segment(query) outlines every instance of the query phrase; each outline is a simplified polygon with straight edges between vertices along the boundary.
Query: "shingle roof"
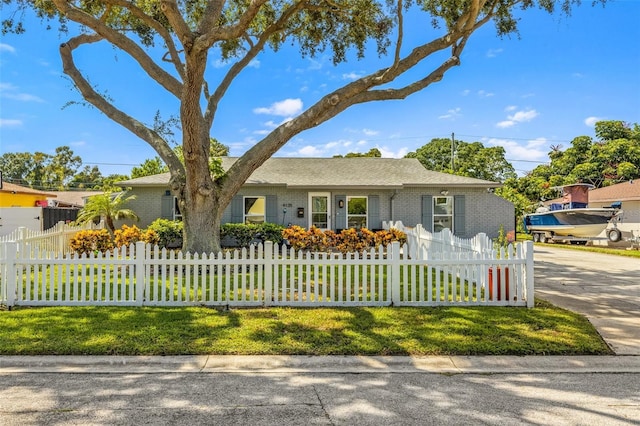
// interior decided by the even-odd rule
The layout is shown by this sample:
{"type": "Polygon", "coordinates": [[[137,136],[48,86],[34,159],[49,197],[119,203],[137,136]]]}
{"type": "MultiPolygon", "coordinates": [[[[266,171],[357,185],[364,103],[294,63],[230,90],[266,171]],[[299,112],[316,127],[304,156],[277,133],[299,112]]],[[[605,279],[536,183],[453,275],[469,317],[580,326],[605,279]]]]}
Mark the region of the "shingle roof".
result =
{"type": "Polygon", "coordinates": [[[634,181],[629,181],[601,188],[595,189],[589,192],[589,200],[592,202],[608,202],[625,201],[640,200],[640,181],[634,181]]]}
{"type": "Polygon", "coordinates": [[[56,197],[55,202],[56,206],[67,205],[77,207],[83,207],[87,198],[98,194],[102,194],[104,191],[56,191],[53,196],[56,197]]]}
{"type": "Polygon", "coordinates": [[[32,194],[37,195],[42,195],[46,197],[55,197],[56,195],[54,194],[30,188],[7,182],[3,182],[1,192],[14,193],[32,194]]]}
{"type": "MultiPolygon", "coordinates": [[[[289,187],[321,188],[338,187],[376,187],[439,186],[443,185],[467,187],[474,186],[483,188],[500,186],[500,183],[426,170],[417,159],[405,158],[401,159],[356,157],[352,158],[287,158],[273,157],[268,160],[252,174],[245,184],[249,186],[266,185],[281,185],[289,187]]],[[[120,182],[121,185],[132,186],[167,186],[170,177],[169,172],[120,182]]],[[[223,168],[228,169],[238,158],[223,157],[223,168]]]]}

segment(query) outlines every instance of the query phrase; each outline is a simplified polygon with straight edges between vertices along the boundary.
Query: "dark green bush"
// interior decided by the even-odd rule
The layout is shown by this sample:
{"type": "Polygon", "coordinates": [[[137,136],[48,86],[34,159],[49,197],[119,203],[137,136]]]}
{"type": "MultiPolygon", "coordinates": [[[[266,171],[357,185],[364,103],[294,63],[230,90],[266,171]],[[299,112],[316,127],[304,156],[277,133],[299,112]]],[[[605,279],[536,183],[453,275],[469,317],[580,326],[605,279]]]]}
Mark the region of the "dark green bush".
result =
{"type": "Polygon", "coordinates": [[[176,221],[165,219],[157,219],[149,225],[147,229],[153,230],[158,236],[158,245],[161,247],[179,247],[181,244],[183,229],[183,223],[180,221],[176,221]]]}
{"type": "Polygon", "coordinates": [[[258,240],[263,242],[270,241],[276,244],[281,244],[283,240],[282,231],[286,227],[272,223],[254,224],[232,223],[226,223],[221,228],[221,239],[225,239],[227,237],[234,239],[236,244],[241,247],[247,247],[253,241],[258,240]]]}

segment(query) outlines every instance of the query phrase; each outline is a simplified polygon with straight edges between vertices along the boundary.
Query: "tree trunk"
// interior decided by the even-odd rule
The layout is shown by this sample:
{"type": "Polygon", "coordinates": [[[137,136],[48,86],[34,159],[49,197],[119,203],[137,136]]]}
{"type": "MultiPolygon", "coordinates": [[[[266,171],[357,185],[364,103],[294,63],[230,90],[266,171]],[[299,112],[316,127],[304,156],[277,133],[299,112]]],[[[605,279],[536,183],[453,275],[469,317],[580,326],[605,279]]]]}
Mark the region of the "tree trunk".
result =
{"type": "Polygon", "coordinates": [[[179,196],[181,212],[183,212],[183,250],[192,253],[208,253],[220,251],[220,221],[224,207],[217,202],[218,189],[211,176],[209,165],[210,144],[209,129],[204,119],[200,103],[204,72],[207,60],[206,51],[197,51],[193,49],[186,57],[186,69],[182,95],[180,112],[183,131],[183,150],[185,165],[186,179],[183,193],[179,196]]]}

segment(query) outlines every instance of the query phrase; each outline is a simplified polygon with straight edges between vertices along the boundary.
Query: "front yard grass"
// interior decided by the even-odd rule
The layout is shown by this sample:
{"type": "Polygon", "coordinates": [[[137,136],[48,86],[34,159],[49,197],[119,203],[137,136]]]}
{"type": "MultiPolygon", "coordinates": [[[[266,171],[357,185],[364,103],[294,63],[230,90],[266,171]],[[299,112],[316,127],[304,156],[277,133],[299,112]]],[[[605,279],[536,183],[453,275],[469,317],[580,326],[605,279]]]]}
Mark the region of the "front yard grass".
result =
{"type": "Polygon", "coordinates": [[[165,307],[64,307],[18,308],[0,311],[0,355],[168,355],[221,354],[254,355],[262,354],[305,355],[599,355],[612,353],[585,317],[538,300],[532,309],[507,307],[367,308],[270,308],[219,310],[202,307],[169,308],[165,307]]]}

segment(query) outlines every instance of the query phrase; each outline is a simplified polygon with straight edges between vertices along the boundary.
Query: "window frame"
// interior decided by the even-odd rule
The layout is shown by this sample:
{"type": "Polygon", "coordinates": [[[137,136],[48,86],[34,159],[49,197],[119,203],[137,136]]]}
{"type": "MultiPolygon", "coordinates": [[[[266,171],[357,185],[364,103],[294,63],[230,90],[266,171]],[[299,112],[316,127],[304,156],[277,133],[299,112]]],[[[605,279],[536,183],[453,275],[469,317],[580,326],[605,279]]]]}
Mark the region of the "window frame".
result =
{"type": "Polygon", "coordinates": [[[242,224],[247,224],[266,223],[266,196],[252,195],[243,196],[242,210],[243,220],[242,224]],[[262,198],[264,208],[261,215],[253,214],[247,214],[246,209],[246,200],[252,198],[257,200],[262,198]],[[247,222],[247,217],[259,217],[262,216],[262,222],[247,222]]]}
{"type": "Polygon", "coordinates": [[[174,221],[181,221],[183,220],[183,216],[179,208],[178,199],[175,195],[173,198],[173,200],[172,217],[174,221]]]}
{"type": "Polygon", "coordinates": [[[346,212],[346,225],[349,229],[354,227],[349,225],[350,221],[350,217],[364,217],[364,225],[360,228],[356,228],[358,229],[365,228],[369,229],[368,227],[369,205],[369,200],[367,195],[353,195],[349,196],[346,196],[346,204],[345,208],[346,212]],[[365,214],[349,214],[349,203],[351,199],[357,199],[364,198],[365,202],[365,214]]]}
{"type": "Polygon", "coordinates": [[[454,234],[455,218],[455,213],[454,196],[433,196],[432,215],[432,226],[433,232],[439,232],[445,229],[449,229],[454,234]],[[439,230],[436,230],[436,218],[449,218],[451,226],[450,228],[443,228],[439,230]],[[436,212],[436,206],[440,206],[444,203],[437,202],[442,199],[448,200],[444,204],[446,206],[450,206],[451,209],[449,213],[445,214],[439,213],[436,212]]]}
{"type": "Polygon", "coordinates": [[[332,217],[331,192],[308,192],[308,209],[309,213],[308,218],[308,226],[310,229],[314,222],[313,217],[314,213],[324,213],[322,212],[313,212],[313,197],[326,197],[327,201],[327,209],[326,213],[327,217],[327,228],[317,228],[323,230],[328,230],[332,229],[332,217]]]}

